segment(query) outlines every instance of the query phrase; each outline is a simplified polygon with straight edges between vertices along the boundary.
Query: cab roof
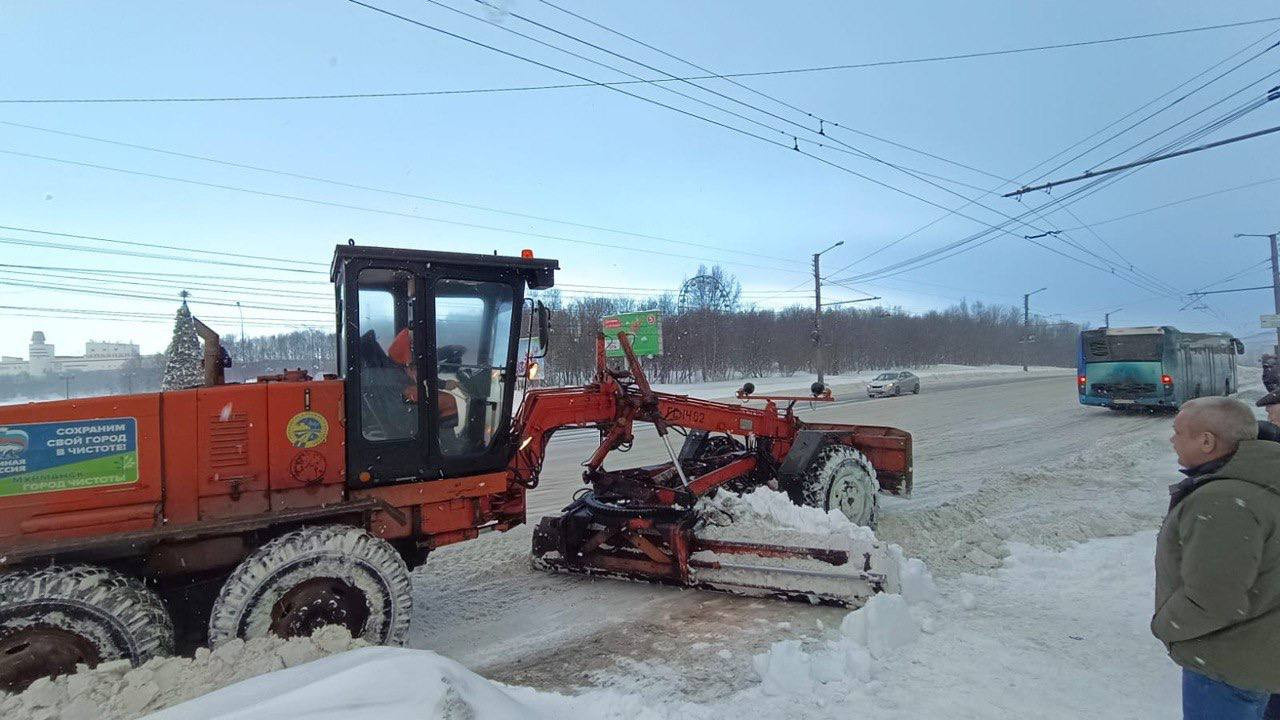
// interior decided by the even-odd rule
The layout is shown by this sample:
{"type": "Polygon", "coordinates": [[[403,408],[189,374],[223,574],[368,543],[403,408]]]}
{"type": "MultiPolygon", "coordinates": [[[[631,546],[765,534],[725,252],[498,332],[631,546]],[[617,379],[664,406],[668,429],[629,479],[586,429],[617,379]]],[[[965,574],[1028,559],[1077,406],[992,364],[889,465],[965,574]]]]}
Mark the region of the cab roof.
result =
{"type": "Polygon", "coordinates": [[[437,251],[346,244],[336,246],[330,272],[330,281],[336,281],[340,269],[347,260],[356,259],[386,260],[392,262],[433,264],[461,268],[498,268],[514,270],[522,273],[531,289],[546,289],[554,286],[554,271],[559,269],[558,260],[551,259],[437,251]]]}

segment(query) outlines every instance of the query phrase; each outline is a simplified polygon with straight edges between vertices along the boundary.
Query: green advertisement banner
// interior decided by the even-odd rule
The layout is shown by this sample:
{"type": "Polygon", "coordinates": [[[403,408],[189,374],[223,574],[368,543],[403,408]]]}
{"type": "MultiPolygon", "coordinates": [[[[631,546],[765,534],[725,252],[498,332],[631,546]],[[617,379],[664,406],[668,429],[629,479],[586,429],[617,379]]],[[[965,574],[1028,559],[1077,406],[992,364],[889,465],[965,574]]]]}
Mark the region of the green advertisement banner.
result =
{"type": "Polygon", "coordinates": [[[625,357],[617,336],[621,332],[627,332],[633,350],[637,356],[657,356],[662,354],[661,312],[654,310],[649,310],[602,317],[602,331],[605,337],[605,357],[625,357]]]}
{"type": "Polygon", "coordinates": [[[138,481],[138,459],[136,422],[133,417],[108,419],[0,425],[0,497],[134,483],[138,481]]]}

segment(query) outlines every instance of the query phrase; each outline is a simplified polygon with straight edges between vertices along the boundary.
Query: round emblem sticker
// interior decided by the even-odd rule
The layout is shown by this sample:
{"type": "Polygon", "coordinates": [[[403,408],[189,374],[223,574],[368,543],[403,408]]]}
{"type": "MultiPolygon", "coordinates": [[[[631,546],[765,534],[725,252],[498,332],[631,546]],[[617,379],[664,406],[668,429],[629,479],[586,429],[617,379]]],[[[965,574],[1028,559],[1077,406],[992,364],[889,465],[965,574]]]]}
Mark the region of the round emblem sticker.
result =
{"type": "Polygon", "coordinates": [[[286,427],[286,433],[289,440],[292,445],[299,448],[311,448],[322,444],[327,438],[329,427],[328,423],[324,416],[314,411],[304,411],[292,416],[286,427]]]}

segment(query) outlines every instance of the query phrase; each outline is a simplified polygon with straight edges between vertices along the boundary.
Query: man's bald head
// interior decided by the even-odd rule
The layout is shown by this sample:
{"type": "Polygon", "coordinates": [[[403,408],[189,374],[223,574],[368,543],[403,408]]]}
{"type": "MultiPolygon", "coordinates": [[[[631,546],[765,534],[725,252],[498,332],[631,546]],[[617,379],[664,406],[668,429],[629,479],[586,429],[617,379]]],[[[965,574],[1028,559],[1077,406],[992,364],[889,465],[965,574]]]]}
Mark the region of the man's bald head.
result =
{"type": "Polygon", "coordinates": [[[1240,441],[1257,439],[1258,428],[1252,410],[1242,402],[1228,397],[1203,397],[1190,400],[1183,404],[1174,422],[1174,434],[1171,440],[1181,466],[1189,468],[1232,454],[1236,450],[1240,441]]]}

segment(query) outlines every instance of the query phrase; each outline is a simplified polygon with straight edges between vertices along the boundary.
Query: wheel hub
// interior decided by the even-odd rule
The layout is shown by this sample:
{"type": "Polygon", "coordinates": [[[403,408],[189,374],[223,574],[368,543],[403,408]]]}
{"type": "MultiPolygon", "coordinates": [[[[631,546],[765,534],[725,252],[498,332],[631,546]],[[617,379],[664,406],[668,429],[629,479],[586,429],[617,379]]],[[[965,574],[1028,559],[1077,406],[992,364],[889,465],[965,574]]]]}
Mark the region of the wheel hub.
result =
{"type": "Polygon", "coordinates": [[[346,627],[355,638],[362,635],[370,613],[364,593],[343,580],[323,577],[306,580],[293,587],[280,598],[272,608],[270,631],[280,637],[285,638],[310,636],[315,630],[326,625],[340,625],[346,627]]]}
{"type": "Polygon", "coordinates": [[[858,473],[850,473],[846,477],[837,479],[833,485],[828,506],[837,509],[853,522],[865,524],[869,519],[869,515],[874,502],[874,489],[869,488],[865,477],[858,473]]]}
{"type": "Polygon", "coordinates": [[[63,675],[74,672],[77,663],[95,667],[101,660],[98,649],[90,640],[76,633],[46,624],[35,624],[4,634],[0,639],[0,690],[16,693],[24,689],[39,677],[63,675]]]}

